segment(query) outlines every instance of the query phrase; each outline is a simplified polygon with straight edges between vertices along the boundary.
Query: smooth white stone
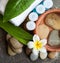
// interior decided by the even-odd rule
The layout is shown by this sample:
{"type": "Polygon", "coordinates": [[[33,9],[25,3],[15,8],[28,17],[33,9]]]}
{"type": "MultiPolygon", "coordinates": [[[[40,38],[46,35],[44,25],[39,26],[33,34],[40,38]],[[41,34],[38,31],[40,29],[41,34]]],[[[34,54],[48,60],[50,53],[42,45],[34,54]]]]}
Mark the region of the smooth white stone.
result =
{"type": "Polygon", "coordinates": [[[34,61],[38,59],[38,55],[33,55],[35,54],[31,53],[30,58],[33,62],[34,61]]]}
{"type": "Polygon", "coordinates": [[[43,4],[45,7],[45,8],[49,9],[53,7],[53,1],[51,0],[45,0],[43,4]]]}
{"type": "Polygon", "coordinates": [[[31,12],[29,15],[29,20],[34,21],[38,20],[38,14],[35,12],[31,12]]]}
{"type": "Polygon", "coordinates": [[[37,13],[41,14],[45,12],[45,7],[41,4],[37,6],[36,9],[37,13]]]}
{"type": "Polygon", "coordinates": [[[36,26],[35,22],[31,21],[30,21],[26,23],[26,26],[27,30],[31,30],[30,31],[34,30],[36,26]]]}
{"type": "Polygon", "coordinates": [[[47,58],[47,52],[45,53],[41,53],[40,51],[40,58],[44,60],[45,59],[47,58]]]}

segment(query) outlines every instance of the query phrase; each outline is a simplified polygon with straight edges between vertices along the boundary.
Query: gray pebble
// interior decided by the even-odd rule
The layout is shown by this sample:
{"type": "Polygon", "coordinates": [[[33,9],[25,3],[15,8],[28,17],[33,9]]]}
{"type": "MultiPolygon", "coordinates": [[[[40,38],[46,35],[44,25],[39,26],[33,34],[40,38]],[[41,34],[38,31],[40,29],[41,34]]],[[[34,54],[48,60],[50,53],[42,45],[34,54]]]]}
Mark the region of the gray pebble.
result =
{"type": "Polygon", "coordinates": [[[35,54],[31,53],[30,58],[33,62],[34,61],[38,59],[38,55],[33,55],[35,54]]]}
{"type": "Polygon", "coordinates": [[[60,42],[59,31],[55,30],[53,30],[50,35],[48,40],[48,44],[52,46],[56,46],[60,45],[60,42]]]}

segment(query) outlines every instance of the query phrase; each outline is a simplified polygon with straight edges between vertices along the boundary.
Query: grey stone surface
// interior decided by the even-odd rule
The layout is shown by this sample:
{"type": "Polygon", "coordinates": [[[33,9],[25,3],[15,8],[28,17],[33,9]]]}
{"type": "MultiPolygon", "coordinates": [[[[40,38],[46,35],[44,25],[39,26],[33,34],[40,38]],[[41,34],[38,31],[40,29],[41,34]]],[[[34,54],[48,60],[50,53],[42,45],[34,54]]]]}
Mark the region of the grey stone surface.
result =
{"type": "MultiPolygon", "coordinates": [[[[56,59],[51,60],[51,59],[48,58],[44,60],[39,59],[36,61],[32,62],[27,56],[23,50],[23,53],[17,55],[13,57],[9,56],[7,53],[7,41],[5,39],[6,32],[0,28],[0,63],[60,63],[60,56],[56,59]]],[[[60,7],[60,0],[53,0],[54,2],[54,6],[56,7],[60,7]]]]}

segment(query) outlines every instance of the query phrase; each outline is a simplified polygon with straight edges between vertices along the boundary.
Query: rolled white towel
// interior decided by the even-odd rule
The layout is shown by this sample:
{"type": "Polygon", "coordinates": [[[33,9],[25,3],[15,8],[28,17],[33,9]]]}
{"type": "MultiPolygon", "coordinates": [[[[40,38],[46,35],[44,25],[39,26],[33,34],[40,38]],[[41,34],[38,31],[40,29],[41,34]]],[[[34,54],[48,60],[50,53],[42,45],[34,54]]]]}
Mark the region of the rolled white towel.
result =
{"type": "Polygon", "coordinates": [[[45,0],[43,4],[45,7],[45,8],[49,9],[53,7],[53,1],[51,0],[45,0]]]}
{"type": "Polygon", "coordinates": [[[44,5],[41,4],[37,6],[36,9],[37,13],[40,14],[44,13],[45,12],[45,8],[44,5]]]}
{"type": "Polygon", "coordinates": [[[31,12],[29,15],[29,20],[34,21],[38,20],[38,14],[35,12],[31,12]]]}
{"type": "Polygon", "coordinates": [[[27,30],[31,31],[35,29],[36,25],[34,21],[28,21],[26,24],[26,26],[27,30]]]}

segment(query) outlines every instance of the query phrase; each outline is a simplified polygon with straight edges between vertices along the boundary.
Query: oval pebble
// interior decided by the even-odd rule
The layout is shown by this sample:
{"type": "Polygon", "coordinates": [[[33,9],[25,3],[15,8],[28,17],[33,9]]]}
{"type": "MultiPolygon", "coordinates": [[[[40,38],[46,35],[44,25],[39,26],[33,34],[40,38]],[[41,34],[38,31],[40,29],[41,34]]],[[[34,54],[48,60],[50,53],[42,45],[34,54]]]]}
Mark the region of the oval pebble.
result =
{"type": "Polygon", "coordinates": [[[50,34],[49,38],[48,39],[48,44],[51,46],[59,46],[60,45],[60,41],[59,32],[58,30],[53,30],[50,34]]]}
{"type": "Polygon", "coordinates": [[[8,53],[11,57],[12,56],[16,55],[16,53],[12,51],[12,50],[8,45],[8,53]]]}
{"type": "Polygon", "coordinates": [[[44,60],[45,59],[47,58],[47,53],[44,53],[40,52],[40,58],[44,60]]]}
{"type": "Polygon", "coordinates": [[[12,36],[9,34],[6,35],[6,40],[8,41],[12,36]]]}
{"type": "Polygon", "coordinates": [[[57,58],[59,53],[57,52],[50,52],[48,55],[49,58],[52,59],[57,58]]]}
{"type": "Polygon", "coordinates": [[[49,29],[46,25],[42,24],[43,25],[39,25],[37,29],[37,33],[41,39],[43,39],[47,38],[49,33],[49,29]]]}
{"type": "Polygon", "coordinates": [[[30,58],[33,62],[34,61],[38,59],[38,55],[34,55],[36,54],[31,53],[30,58]]]}
{"type": "Polygon", "coordinates": [[[14,38],[11,38],[10,40],[10,44],[11,44],[13,48],[18,49],[24,46],[19,42],[19,41],[14,38]]]}
{"type": "Polygon", "coordinates": [[[53,29],[60,30],[60,16],[54,13],[49,13],[51,14],[48,14],[45,20],[45,23],[49,26],[53,28],[53,29]]]}
{"type": "Polygon", "coordinates": [[[19,54],[22,53],[22,48],[16,49],[12,48],[12,49],[14,52],[19,54]]]}
{"type": "Polygon", "coordinates": [[[27,47],[26,50],[26,54],[28,55],[33,51],[27,47]]]}

